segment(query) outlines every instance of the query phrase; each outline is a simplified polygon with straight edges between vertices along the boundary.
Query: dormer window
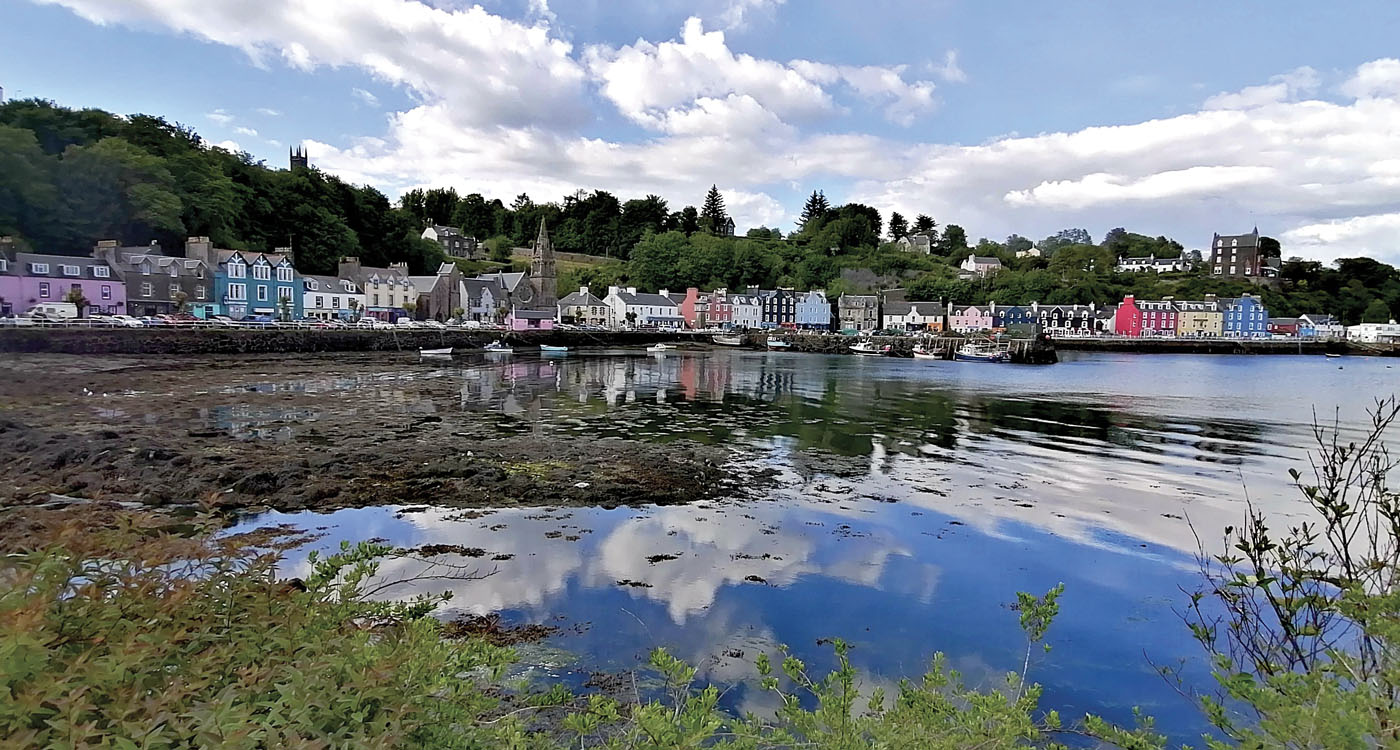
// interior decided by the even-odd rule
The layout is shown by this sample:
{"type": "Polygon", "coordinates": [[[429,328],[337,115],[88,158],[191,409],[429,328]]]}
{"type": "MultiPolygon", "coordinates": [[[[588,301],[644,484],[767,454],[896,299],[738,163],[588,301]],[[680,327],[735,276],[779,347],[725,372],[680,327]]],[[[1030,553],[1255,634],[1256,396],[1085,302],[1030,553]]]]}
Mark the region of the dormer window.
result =
{"type": "Polygon", "coordinates": [[[227,273],[230,278],[244,278],[246,274],[246,267],[240,260],[230,260],[227,265],[227,273]]]}
{"type": "Polygon", "coordinates": [[[253,275],[256,280],[271,280],[271,269],[267,266],[263,264],[258,264],[253,267],[253,275]]]}
{"type": "Polygon", "coordinates": [[[37,275],[38,274],[47,275],[49,272],[49,265],[46,263],[30,263],[30,272],[37,275]]]}
{"type": "Polygon", "coordinates": [[[277,268],[277,278],[279,282],[285,282],[289,283],[293,281],[293,275],[294,269],[289,266],[281,266],[277,268]]]}
{"type": "Polygon", "coordinates": [[[169,268],[169,274],[172,278],[177,277],[179,273],[178,266],[172,263],[169,268]]]}
{"type": "Polygon", "coordinates": [[[60,267],[62,274],[66,276],[76,276],[80,275],[80,268],[76,265],[63,264],[60,267]]]}
{"type": "Polygon", "coordinates": [[[92,266],[92,273],[95,278],[110,278],[110,269],[106,266],[92,266]]]}

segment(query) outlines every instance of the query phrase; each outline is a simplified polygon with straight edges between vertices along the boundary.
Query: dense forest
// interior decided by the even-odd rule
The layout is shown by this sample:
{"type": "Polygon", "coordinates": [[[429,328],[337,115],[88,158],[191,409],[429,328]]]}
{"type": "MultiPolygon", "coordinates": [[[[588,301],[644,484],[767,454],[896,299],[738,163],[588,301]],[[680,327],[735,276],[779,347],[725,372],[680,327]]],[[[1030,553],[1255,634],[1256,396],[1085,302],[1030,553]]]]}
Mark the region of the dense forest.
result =
{"type": "Polygon", "coordinates": [[[283,170],[207,144],[193,129],[150,115],[120,116],[94,109],[77,110],[34,99],[0,104],[0,230],[36,251],[86,255],[101,238],[142,245],[154,242],[175,253],[188,235],[209,236],[217,246],[253,250],[293,247],[298,268],[307,273],[332,273],[340,256],[357,255],[371,266],[406,260],[415,273],[434,268],[443,258],[436,244],[418,239],[428,222],[449,223],[484,241],[494,261],[510,263],[512,248],[529,245],[542,218],[548,223],[557,250],[601,256],[599,264],[562,266],[559,289],[627,283],[643,288],[782,286],[825,289],[832,295],[901,285],[916,300],[948,299],[961,303],[1113,303],[1130,293],[1145,298],[1261,293],[1273,315],[1332,312],[1348,323],[1388,319],[1400,311],[1400,276],[1394,267],[1366,258],[1345,259],[1330,267],[1297,258],[1284,262],[1282,288],[1261,290],[1244,282],[1191,274],[1116,273],[1118,258],[1182,255],[1181,243],[1113,228],[1097,243],[1085,228],[1066,229],[1038,241],[1017,235],[972,243],[963,228],[922,214],[910,218],[855,203],[833,206],[819,190],[806,201],[796,230],[787,235],[762,226],[735,238],[724,233],[727,211],[718,188],[697,187],[700,206],[673,207],[656,194],[624,201],[605,191],[579,191],[558,201],[537,202],[523,193],[509,202],[448,188],[408,191],[395,203],[372,186],[352,186],[315,168],[283,170]],[[959,280],[956,265],[970,253],[1001,258],[1006,269],[984,280],[959,280]],[[913,234],[929,238],[928,254],[901,249],[897,241],[913,234]],[[1035,247],[1041,257],[1016,257],[1035,247]]]}

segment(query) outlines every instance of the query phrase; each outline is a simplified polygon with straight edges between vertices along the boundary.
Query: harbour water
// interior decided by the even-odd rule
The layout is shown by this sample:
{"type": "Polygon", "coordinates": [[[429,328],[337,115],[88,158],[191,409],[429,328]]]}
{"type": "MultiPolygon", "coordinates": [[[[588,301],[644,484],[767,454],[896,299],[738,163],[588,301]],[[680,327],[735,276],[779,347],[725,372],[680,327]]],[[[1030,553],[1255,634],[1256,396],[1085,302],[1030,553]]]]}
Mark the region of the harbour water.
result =
{"type": "MultiPolygon", "coordinates": [[[[971,684],[992,686],[1021,666],[1027,650],[1010,604],[1018,591],[1043,592],[1058,583],[1067,585],[1046,654],[1034,654],[1029,677],[1045,686],[1044,705],[1071,717],[1090,711],[1127,723],[1138,706],[1177,742],[1193,742],[1207,726],[1193,705],[1156,672],[1157,665],[1180,667],[1188,688],[1211,689],[1208,665],[1177,614],[1196,581],[1197,539],[1213,550],[1224,526],[1239,521],[1247,498],[1281,519],[1302,514],[1286,470],[1306,470],[1314,418],[1360,435],[1368,404],[1397,390],[1392,360],[1281,356],[1065,355],[1059,365],[1040,367],[719,350],[650,355],[612,351],[406,364],[395,378],[451,383],[433,403],[404,405],[451,421],[454,413],[494,416],[503,431],[602,440],[696,441],[728,447],[733,461],[770,467],[776,480],[735,498],[696,505],[476,511],[398,506],[249,516],[238,529],[285,522],[316,530],[324,536],[288,557],[285,573],[303,573],[305,551],[373,537],[406,547],[447,543],[481,551],[459,561],[494,574],[477,581],[429,581],[396,590],[399,595],[450,589],[455,594],[443,614],[500,612],[508,623],[541,622],[559,626],[541,670],[576,685],[593,672],[631,670],[659,645],[700,666],[700,679],[726,684],[729,708],[764,713],[776,705],[752,683],[754,656],[785,643],[818,672],[831,665],[830,637],[848,640],[866,690],[922,674],[934,652],[942,651],[971,684]]],[[[349,399],[378,397],[382,380],[273,384],[272,388],[344,388],[349,399]]],[[[392,561],[385,576],[416,573],[420,562],[392,561]]]]}

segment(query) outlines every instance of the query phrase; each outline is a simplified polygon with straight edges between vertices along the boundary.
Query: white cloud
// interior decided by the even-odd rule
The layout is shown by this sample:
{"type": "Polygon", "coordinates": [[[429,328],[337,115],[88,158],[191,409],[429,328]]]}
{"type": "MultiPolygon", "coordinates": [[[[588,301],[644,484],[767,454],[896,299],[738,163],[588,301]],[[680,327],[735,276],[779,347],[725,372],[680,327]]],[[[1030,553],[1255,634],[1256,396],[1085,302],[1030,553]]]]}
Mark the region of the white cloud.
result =
{"type": "Polygon", "coordinates": [[[542,22],[550,24],[556,22],[557,17],[549,7],[548,0],[529,0],[528,7],[528,12],[530,17],[542,22]]]}
{"type": "Polygon", "coordinates": [[[1400,247],[1400,212],[1355,217],[1312,224],[1296,227],[1283,233],[1280,239],[1286,249],[1285,254],[1291,256],[1334,258],[1358,255],[1388,255],[1393,261],[1400,247]],[[1337,252],[1344,248],[1357,248],[1351,252],[1337,252]]]}
{"type": "Polygon", "coordinates": [[[234,127],[234,132],[238,134],[254,137],[258,137],[258,132],[254,129],[242,126],[234,127]]]}
{"type": "Polygon", "coordinates": [[[212,112],[206,114],[205,118],[220,125],[227,125],[232,122],[235,118],[222,109],[217,109],[212,112]]]}
{"type": "Polygon", "coordinates": [[[352,89],[352,94],[364,104],[371,107],[379,107],[379,100],[374,94],[366,90],[357,87],[352,89]]]}
{"type": "Polygon", "coordinates": [[[1311,95],[1317,90],[1320,80],[1316,70],[1305,66],[1286,74],[1274,76],[1269,84],[1248,87],[1236,92],[1224,92],[1208,98],[1204,104],[1204,109],[1248,109],[1274,103],[1293,100],[1301,96],[1311,95]]]}
{"type": "Polygon", "coordinates": [[[1400,59],[1384,58],[1360,65],[1355,75],[1339,87],[1342,93],[1353,98],[1394,97],[1400,95],[1400,59]]]}
{"type": "Polygon", "coordinates": [[[750,19],[755,15],[775,13],[778,7],[784,5],[787,0],[727,0],[725,6],[719,16],[719,22],[726,29],[738,29],[747,26],[750,19]]]}
{"type": "Polygon", "coordinates": [[[282,114],[276,109],[259,107],[255,111],[259,114],[270,117],[276,117],[282,114]]]}
{"type": "Polygon", "coordinates": [[[956,49],[951,49],[946,52],[944,61],[942,65],[931,65],[932,70],[946,81],[952,83],[966,83],[968,78],[964,70],[960,67],[958,59],[959,54],[956,49]]]}
{"type": "Polygon", "coordinates": [[[222,149],[234,153],[238,153],[243,151],[243,149],[237,141],[227,140],[226,140],[211,144],[213,147],[222,149]]]}
{"type": "Polygon", "coordinates": [[[571,56],[571,44],[550,36],[547,27],[526,25],[491,14],[478,5],[461,10],[437,9],[416,0],[287,0],[283,2],[248,2],[244,0],[125,0],[117,4],[104,0],[38,0],[67,7],[88,20],[103,24],[158,25],[199,38],[241,49],[257,62],[278,56],[297,69],[310,70],[322,67],[356,66],[389,83],[406,86],[427,98],[471,103],[452,110],[455,119],[465,125],[561,127],[580,122],[586,116],[582,102],[583,70],[571,56]]]}

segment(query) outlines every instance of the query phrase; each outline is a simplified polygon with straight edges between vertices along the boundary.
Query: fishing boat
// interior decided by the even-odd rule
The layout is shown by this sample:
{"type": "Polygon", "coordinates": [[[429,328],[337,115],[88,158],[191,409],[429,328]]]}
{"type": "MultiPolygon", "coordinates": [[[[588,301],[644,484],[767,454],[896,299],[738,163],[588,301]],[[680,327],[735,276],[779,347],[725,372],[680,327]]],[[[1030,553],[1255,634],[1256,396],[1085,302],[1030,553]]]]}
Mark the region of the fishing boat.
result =
{"type": "Polygon", "coordinates": [[[918,344],[912,351],[913,358],[918,359],[930,360],[941,359],[943,358],[941,354],[928,351],[924,346],[918,344]]]}
{"type": "Polygon", "coordinates": [[[450,348],[424,349],[420,349],[420,356],[429,357],[450,357],[453,353],[453,349],[449,347],[450,348]]]}
{"type": "Polygon", "coordinates": [[[1002,363],[1011,361],[1010,353],[994,342],[970,342],[961,346],[955,353],[955,361],[1002,363]]]}
{"type": "Polygon", "coordinates": [[[745,343],[742,335],[717,335],[713,337],[713,342],[718,345],[729,346],[741,346],[745,343]]]}
{"type": "Polygon", "coordinates": [[[647,348],[647,353],[663,353],[670,351],[674,348],[664,343],[657,343],[647,348]]]}
{"type": "Polygon", "coordinates": [[[852,352],[858,355],[865,356],[880,356],[884,353],[872,342],[868,341],[863,341],[849,347],[852,352]]]}
{"type": "Polygon", "coordinates": [[[495,340],[484,347],[484,350],[489,353],[497,353],[508,354],[513,353],[513,349],[508,345],[499,340],[495,340]]]}
{"type": "Polygon", "coordinates": [[[543,353],[567,353],[570,349],[566,346],[539,345],[540,351],[543,353]]]}
{"type": "Polygon", "coordinates": [[[791,348],[791,343],[785,340],[773,338],[768,338],[766,341],[767,348],[771,350],[785,350],[791,348]]]}

